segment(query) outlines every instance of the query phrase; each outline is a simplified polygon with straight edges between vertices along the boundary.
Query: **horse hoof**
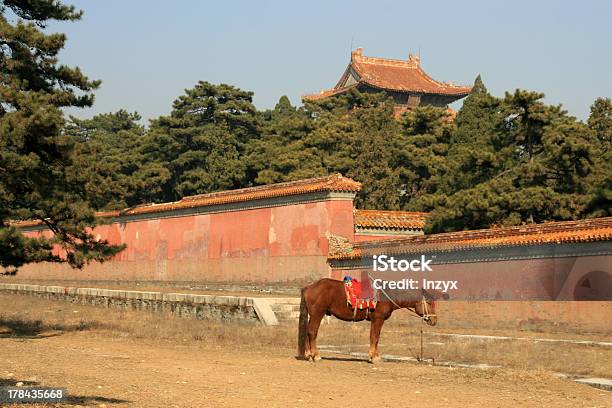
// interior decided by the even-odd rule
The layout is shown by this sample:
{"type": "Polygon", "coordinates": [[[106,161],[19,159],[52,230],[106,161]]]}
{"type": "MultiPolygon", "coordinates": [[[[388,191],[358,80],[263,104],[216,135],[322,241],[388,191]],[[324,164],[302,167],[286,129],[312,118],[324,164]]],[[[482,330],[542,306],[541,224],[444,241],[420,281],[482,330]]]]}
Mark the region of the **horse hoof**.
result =
{"type": "Polygon", "coordinates": [[[373,364],[377,364],[381,362],[381,358],[379,356],[375,356],[373,357],[369,357],[369,363],[373,364]]]}
{"type": "Polygon", "coordinates": [[[321,361],[321,359],[322,359],[320,355],[316,354],[318,355],[314,355],[313,358],[313,360],[311,361],[316,362],[321,361]]]}

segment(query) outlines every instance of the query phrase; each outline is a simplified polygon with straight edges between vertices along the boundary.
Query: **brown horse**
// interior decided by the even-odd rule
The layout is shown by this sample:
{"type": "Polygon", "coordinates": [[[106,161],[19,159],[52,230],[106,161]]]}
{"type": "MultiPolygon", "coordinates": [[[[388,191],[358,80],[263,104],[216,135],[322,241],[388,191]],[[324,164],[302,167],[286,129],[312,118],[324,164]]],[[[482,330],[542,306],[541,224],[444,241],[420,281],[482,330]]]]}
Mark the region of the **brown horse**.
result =
{"type": "Polygon", "coordinates": [[[322,318],[326,315],[332,315],[343,321],[360,321],[367,320],[371,321],[369,357],[369,361],[373,364],[381,360],[378,351],[378,342],[383,324],[391,315],[393,311],[403,307],[412,311],[433,327],[437,321],[437,317],[435,313],[435,296],[427,291],[421,291],[423,300],[394,300],[386,294],[382,294],[374,310],[355,310],[348,306],[343,281],[325,278],[318,281],[302,289],[301,298],[298,338],[298,358],[319,361],[321,358],[316,346],[316,339],[322,318]]]}

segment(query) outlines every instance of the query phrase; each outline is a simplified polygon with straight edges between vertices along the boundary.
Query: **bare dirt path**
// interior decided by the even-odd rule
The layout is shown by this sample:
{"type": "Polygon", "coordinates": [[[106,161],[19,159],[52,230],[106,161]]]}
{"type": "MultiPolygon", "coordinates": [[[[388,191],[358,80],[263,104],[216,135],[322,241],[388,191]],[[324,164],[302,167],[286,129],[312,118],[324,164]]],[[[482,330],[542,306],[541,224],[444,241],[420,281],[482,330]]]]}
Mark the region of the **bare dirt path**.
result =
{"type": "Polygon", "coordinates": [[[38,334],[32,338],[16,337],[0,337],[0,383],[5,385],[19,382],[66,387],[71,397],[68,406],[145,407],[240,407],[247,406],[286,407],[347,407],[385,406],[394,407],[423,406],[465,407],[478,406],[513,407],[612,407],[612,393],[555,378],[547,372],[502,370],[488,371],[417,366],[405,363],[384,363],[376,366],[340,357],[315,364],[295,360],[291,349],[267,348],[256,350],[214,348],[190,343],[185,345],[164,341],[112,337],[103,334],[81,331],[38,334]]]}

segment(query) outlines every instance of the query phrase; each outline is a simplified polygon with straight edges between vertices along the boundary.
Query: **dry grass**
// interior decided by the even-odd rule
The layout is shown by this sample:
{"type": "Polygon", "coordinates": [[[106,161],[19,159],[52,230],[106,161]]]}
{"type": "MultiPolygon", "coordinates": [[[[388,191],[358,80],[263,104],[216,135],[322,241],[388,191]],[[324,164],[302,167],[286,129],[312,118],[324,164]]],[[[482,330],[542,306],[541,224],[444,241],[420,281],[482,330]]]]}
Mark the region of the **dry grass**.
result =
{"type": "MultiPolygon", "coordinates": [[[[567,343],[558,343],[540,342],[532,340],[492,340],[444,337],[424,335],[424,357],[432,357],[437,361],[450,361],[474,364],[483,363],[518,369],[544,369],[557,372],[579,375],[592,375],[612,378],[612,348],[599,346],[567,343]]],[[[407,336],[403,333],[397,332],[387,332],[381,347],[386,353],[393,354],[418,356],[420,336],[414,331],[407,336]]],[[[514,334],[524,336],[523,332],[514,334]]]]}
{"type": "Polygon", "coordinates": [[[254,342],[259,345],[286,346],[293,343],[293,338],[288,338],[289,326],[283,330],[270,330],[266,327],[250,323],[235,323],[229,324],[212,321],[195,320],[177,317],[167,313],[151,313],[132,310],[117,310],[43,299],[27,296],[8,294],[0,294],[0,336],[25,337],[56,335],[60,332],[86,330],[100,334],[138,339],[173,341],[196,341],[212,346],[251,347],[254,342]]]}
{"type": "MultiPolygon", "coordinates": [[[[0,337],[14,337],[33,338],[60,335],[64,332],[87,330],[89,334],[135,339],[143,339],[188,344],[197,344],[203,347],[263,350],[279,349],[288,354],[294,353],[297,325],[285,325],[270,327],[249,323],[227,323],[186,319],[162,313],[151,313],[128,310],[109,309],[11,294],[0,294],[0,337]]],[[[554,371],[573,374],[599,376],[612,378],[612,348],[608,347],[562,343],[544,343],[531,340],[484,340],[452,338],[432,335],[445,331],[444,327],[425,328],[425,357],[432,357],[437,361],[450,361],[466,363],[484,363],[518,369],[554,371]]],[[[406,322],[401,316],[385,324],[380,345],[381,353],[416,357],[419,353],[419,323],[416,319],[406,322]]],[[[324,322],[319,333],[319,344],[336,346],[343,351],[366,351],[369,337],[369,325],[365,323],[350,323],[328,324],[324,322]]],[[[504,330],[503,334],[521,337],[542,337],[540,333],[535,333],[504,330]]],[[[567,336],[549,333],[549,337],[565,338],[567,336]]]]}
{"type": "MultiPolygon", "coordinates": [[[[522,370],[544,370],[576,375],[585,375],[612,378],[612,348],[592,345],[540,342],[533,340],[488,340],[464,338],[443,337],[434,335],[438,330],[428,327],[424,332],[424,357],[440,362],[447,362],[497,365],[522,370]]],[[[333,345],[335,350],[346,352],[368,352],[369,326],[365,324],[321,326],[319,345],[333,345]],[[333,326],[346,327],[343,331],[339,331],[333,326]]],[[[417,324],[411,327],[395,325],[393,323],[384,328],[379,347],[381,354],[416,357],[420,356],[420,336],[417,324]]],[[[527,337],[524,332],[515,332],[514,336],[527,337]]]]}

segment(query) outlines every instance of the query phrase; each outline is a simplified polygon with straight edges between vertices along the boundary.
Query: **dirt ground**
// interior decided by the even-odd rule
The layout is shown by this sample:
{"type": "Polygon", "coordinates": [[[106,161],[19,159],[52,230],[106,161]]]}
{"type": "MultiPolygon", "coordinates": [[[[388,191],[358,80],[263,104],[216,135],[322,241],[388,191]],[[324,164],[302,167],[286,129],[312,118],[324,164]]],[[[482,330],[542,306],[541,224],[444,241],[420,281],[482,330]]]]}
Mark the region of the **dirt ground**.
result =
{"type": "Polygon", "coordinates": [[[231,350],[149,341],[92,336],[85,331],[31,339],[1,338],[0,381],[6,384],[19,381],[35,384],[67,387],[70,396],[70,405],[99,406],[173,407],[219,406],[240,407],[264,404],[269,407],[346,406],[442,406],[455,407],[480,406],[513,407],[517,406],[594,407],[609,407],[612,403],[612,393],[556,378],[545,372],[529,372],[506,370],[491,371],[420,366],[396,363],[383,363],[376,366],[342,357],[326,359],[317,364],[294,360],[290,349],[231,350]]]}
{"type": "MultiPolygon", "coordinates": [[[[324,360],[315,364],[294,359],[293,327],[266,328],[261,326],[209,323],[136,312],[123,312],[13,295],[0,294],[0,386],[17,384],[65,387],[69,392],[68,402],[60,406],[147,407],[238,407],[264,405],[268,407],[363,407],[370,406],[407,407],[411,406],[452,407],[492,406],[497,407],[612,407],[612,393],[555,377],[549,369],[509,368],[486,370],[424,366],[410,363],[384,363],[373,365],[361,360],[323,352],[324,360]]],[[[329,325],[322,328],[322,343],[345,342],[355,334],[339,325],[329,325]],[[344,338],[338,330],[348,332],[344,338]]],[[[367,340],[365,325],[356,333],[359,344],[367,340]]],[[[389,348],[396,340],[393,328],[388,334],[389,348]]]]}

